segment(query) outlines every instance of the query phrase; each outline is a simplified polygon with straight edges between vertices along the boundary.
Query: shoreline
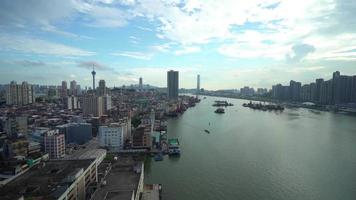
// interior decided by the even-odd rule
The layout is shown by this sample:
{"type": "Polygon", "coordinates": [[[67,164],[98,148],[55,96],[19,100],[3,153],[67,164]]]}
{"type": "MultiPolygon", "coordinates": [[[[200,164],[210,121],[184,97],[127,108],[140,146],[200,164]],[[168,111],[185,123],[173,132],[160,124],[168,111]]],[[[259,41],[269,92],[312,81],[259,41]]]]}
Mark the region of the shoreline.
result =
{"type": "Polygon", "coordinates": [[[203,94],[198,94],[201,96],[217,97],[235,99],[246,100],[251,101],[266,102],[278,104],[282,105],[288,108],[302,108],[314,110],[319,111],[329,112],[337,114],[342,114],[352,116],[356,116],[356,108],[354,109],[339,108],[338,106],[332,105],[321,105],[317,104],[309,105],[301,103],[295,103],[286,101],[282,101],[266,98],[252,97],[248,97],[228,96],[223,95],[203,94]]]}

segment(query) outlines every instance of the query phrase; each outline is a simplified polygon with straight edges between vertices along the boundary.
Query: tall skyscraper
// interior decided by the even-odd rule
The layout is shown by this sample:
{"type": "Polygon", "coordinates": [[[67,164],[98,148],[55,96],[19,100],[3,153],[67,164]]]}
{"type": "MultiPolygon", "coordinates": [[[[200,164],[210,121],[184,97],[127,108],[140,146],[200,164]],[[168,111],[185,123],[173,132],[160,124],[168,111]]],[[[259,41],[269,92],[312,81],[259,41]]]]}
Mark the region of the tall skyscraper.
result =
{"type": "Polygon", "coordinates": [[[139,90],[142,91],[143,87],[143,80],[141,76],[139,79],[139,90]]]}
{"type": "Polygon", "coordinates": [[[96,74],[94,66],[93,67],[93,71],[91,73],[93,77],[93,89],[92,87],[93,91],[95,91],[96,87],[95,89],[95,76],[96,74]]]}
{"type": "Polygon", "coordinates": [[[72,95],[76,96],[77,94],[77,84],[75,80],[74,80],[70,82],[70,95],[72,95]]]}
{"type": "Polygon", "coordinates": [[[99,81],[98,94],[99,96],[103,96],[107,94],[106,89],[106,87],[105,80],[101,80],[99,81]]]}
{"type": "Polygon", "coordinates": [[[14,81],[13,81],[7,86],[6,91],[6,103],[9,105],[25,105],[30,104],[35,102],[34,95],[34,91],[33,86],[27,83],[28,82],[23,82],[21,83],[23,84],[19,85],[14,81]]]}
{"type": "Polygon", "coordinates": [[[201,93],[200,92],[200,76],[198,73],[197,78],[197,94],[201,93]]]}
{"type": "Polygon", "coordinates": [[[179,73],[180,72],[171,70],[167,72],[167,93],[168,99],[172,100],[176,100],[178,98],[179,82],[179,73]]]}
{"type": "Polygon", "coordinates": [[[61,90],[61,97],[63,98],[68,96],[67,89],[67,82],[66,81],[62,81],[61,90]]]}

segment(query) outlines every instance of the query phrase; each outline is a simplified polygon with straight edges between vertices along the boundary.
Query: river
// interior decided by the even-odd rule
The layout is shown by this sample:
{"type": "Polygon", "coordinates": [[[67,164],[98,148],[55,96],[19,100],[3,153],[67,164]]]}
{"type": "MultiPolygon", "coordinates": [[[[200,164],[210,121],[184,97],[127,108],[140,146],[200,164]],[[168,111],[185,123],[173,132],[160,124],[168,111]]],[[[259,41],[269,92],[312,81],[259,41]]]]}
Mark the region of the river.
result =
{"type": "Polygon", "coordinates": [[[331,200],[356,200],[356,117],[326,112],[314,111],[302,108],[288,109],[282,112],[266,112],[249,109],[241,106],[246,100],[211,97],[207,97],[194,107],[187,110],[182,116],[168,121],[168,138],[180,138],[182,155],[178,158],[171,158],[165,156],[164,161],[158,162],[153,161],[146,168],[145,183],[161,183],[163,187],[163,200],[264,200],[288,200],[295,199],[306,200],[310,199],[331,200]],[[217,99],[230,101],[234,106],[225,108],[225,114],[214,114],[213,101],[217,99]],[[209,129],[211,133],[207,134],[203,129],[209,129]]]}

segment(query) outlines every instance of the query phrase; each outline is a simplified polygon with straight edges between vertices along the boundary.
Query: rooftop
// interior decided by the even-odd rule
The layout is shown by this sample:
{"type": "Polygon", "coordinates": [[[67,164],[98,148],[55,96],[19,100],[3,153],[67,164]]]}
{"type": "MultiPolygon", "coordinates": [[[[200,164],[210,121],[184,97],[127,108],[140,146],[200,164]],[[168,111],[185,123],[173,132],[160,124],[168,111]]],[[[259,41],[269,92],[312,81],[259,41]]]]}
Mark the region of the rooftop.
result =
{"type": "Polygon", "coordinates": [[[117,161],[108,162],[104,162],[98,166],[98,172],[99,180],[102,184],[106,180],[106,183],[101,185],[95,193],[92,200],[108,200],[115,199],[126,200],[131,200],[133,193],[137,189],[142,171],[140,170],[137,174],[134,169],[141,169],[142,163],[141,159],[136,159],[131,156],[124,157],[120,156],[117,161]],[[109,169],[109,173],[105,176],[105,170],[109,169]]]}
{"type": "Polygon", "coordinates": [[[60,196],[72,183],[68,178],[82,169],[85,170],[94,161],[92,160],[61,161],[60,161],[50,161],[43,163],[38,164],[25,173],[9,183],[0,189],[0,195],[3,200],[17,199],[23,195],[25,198],[32,197],[37,197],[48,200],[55,199],[59,198],[60,196]]]}

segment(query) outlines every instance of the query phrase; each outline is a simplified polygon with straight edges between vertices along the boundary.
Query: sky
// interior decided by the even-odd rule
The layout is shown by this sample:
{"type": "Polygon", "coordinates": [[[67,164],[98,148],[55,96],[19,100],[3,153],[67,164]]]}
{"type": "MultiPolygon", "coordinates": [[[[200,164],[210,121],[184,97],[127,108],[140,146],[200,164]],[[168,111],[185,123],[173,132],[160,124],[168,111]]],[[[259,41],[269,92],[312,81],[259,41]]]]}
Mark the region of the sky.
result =
{"type": "Polygon", "coordinates": [[[179,70],[180,87],[195,88],[197,74],[201,75],[201,87],[207,89],[233,89],[245,86],[270,88],[275,83],[287,84],[292,79],[306,84],[320,77],[329,80],[333,71],[339,70],[342,74],[356,75],[356,1],[348,0],[311,0],[305,1],[287,0],[128,0],[1,0],[0,4],[0,85],[14,80],[18,82],[27,81],[34,84],[60,85],[62,80],[70,81],[75,80],[83,86],[91,86],[91,69],[95,66],[97,80],[104,79],[109,87],[125,85],[137,84],[139,77],[143,77],[144,84],[166,87],[166,71],[171,70],[179,70]]]}

